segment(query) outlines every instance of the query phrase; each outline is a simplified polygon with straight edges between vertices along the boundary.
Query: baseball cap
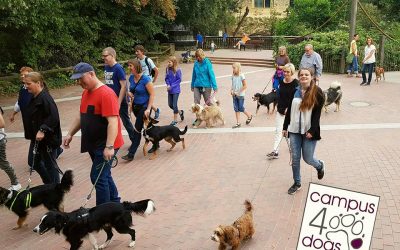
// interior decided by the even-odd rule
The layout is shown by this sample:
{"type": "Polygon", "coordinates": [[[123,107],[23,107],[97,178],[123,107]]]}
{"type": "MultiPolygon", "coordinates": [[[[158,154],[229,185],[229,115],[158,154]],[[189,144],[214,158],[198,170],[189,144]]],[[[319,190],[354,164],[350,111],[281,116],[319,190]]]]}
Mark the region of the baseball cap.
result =
{"type": "Polygon", "coordinates": [[[82,62],[81,62],[74,66],[73,70],[73,74],[70,78],[70,79],[75,80],[79,79],[86,73],[94,70],[93,66],[90,65],[90,64],[82,62]]]}

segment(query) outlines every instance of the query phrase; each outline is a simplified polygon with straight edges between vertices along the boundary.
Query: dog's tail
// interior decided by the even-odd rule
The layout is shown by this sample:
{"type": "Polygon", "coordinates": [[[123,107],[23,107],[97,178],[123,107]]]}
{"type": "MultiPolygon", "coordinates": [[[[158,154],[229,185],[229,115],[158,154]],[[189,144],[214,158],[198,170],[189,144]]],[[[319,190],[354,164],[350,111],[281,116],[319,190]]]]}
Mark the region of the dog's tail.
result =
{"type": "Polygon", "coordinates": [[[68,192],[73,184],[73,171],[71,170],[66,170],[64,174],[59,185],[62,191],[64,192],[68,192]]]}
{"type": "Polygon", "coordinates": [[[147,200],[143,200],[132,203],[127,201],[123,202],[123,206],[125,210],[136,213],[136,214],[144,216],[149,215],[155,211],[156,210],[154,202],[150,199],[145,199],[147,200]]]}
{"type": "Polygon", "coordinates": [[[246,212],[251,212],[253,210],[253,206],[249,200],[245,200],[244,204],[246,209],[246,212]]]}
{"type": "Polygon", "coordinates": [[[180,131],[180,135],[182,135],[186,134],[187,130],[188,130],[188,126],[186,125],[183,131],[180,131]]]}
{"type": "Polygon", "coordinates": [[[341,87],[341,83],[337,81],[335,81],[331,83],[330,86],[331,89],[340,89],[341,87]]]}

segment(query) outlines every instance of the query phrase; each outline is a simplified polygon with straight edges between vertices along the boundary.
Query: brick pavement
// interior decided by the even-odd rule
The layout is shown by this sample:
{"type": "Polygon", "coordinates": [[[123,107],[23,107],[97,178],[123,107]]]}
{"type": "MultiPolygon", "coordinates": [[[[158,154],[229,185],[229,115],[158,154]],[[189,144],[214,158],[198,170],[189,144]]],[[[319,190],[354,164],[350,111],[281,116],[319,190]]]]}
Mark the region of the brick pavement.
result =
{"type": "MultiPolygon", "coordinates": [[[[287,195],[287,190],[292,183],[287,145],[282,142],[280,160],[267,161],[265,155],[272,148],[273,134],[274,117],[266,114],[264,109],[253,121],[247,130],[243,129],[229,133],[229,129],[234,123],[234,113],[228,92],[230,85],[229,78],[231,66],[214,65],[219,85],[219,97],[227,123],[223,134],[221,129],[199,129],[186,135],[187,149],[183,151],[179,144],[170,154],[165,151],[169,146],[162,142],[158,159],[151,161],[144,157],[139,150],[134,161],[130,163],[121,162],[112,172],[122,199],[133,201],[146,198],[154,199],[158,211],[146,219],[134,215],[134,222],[137,235],[136,249],[216,249],[217,245],[209,239],[215,225],[232,223],[243,211],[243,201],[247,198],[252,200],[255,208],[254,215],[256,227],[254,238],[243,245],[243,249],[295,249],[309,183],[315,182],[381,196],[371,249],[400,249],[400,196],[397,192],[400,188],[400,175],[396,169],[400,164],[399,127],[400,122],[399,105],[400,87],[398,73],[387,73],[387,81],[368,87],[359,87],[360,79],[325,73],[320,84],[325,89],[332,80],[342,81],[344,96],[342,111],[334,114],[332,105],[329,113],[321,115],[322,139],[318,144],[316,153],[319,158],[324,159],[328,169],[326,177],[319,182],[315,170],[303,163],[301,173],[304,188],[294,196],[287,195]],[[351,106],[352,102],[367,102],[371,106],[363,107],[351,106]],[[390,123],[393,128],[381,128],[390,123]],[[268,132],[256,132],[261,128],[268,132]],[[351,124],[360,124],[351,129],[351,124]],[[364,130],[361,124],[368,125],[364,130]]],[[[31,230],[38,222],[45,209],[37,208],[30,211],[29,226],[16,232],[11,230],[17,220],[16,216],[5,209],[1,210],[2,216],[0,249],[66,249],[68,245],[61,236],[49,232],[42,236],[34,235],[31,230]]],[[[62,169],[73,169],[75,174],[75,184],[65,201],[65,209],[69,211],[82,205],[91,187],[89,179],[89,155],[79,153],[79,137],[73,140],[71,150],[65,150],[58,162],[62,169]]],[[[11,138],[7,145],[8,158],[15,167],[21,182],[25,184],[28,176],[26,161],[28,144],[23,138],[11,138]]],[[[250,99],[251,94],[261,91],[272,74],[271,68],[260,72],[245,74],[249,84],[246,105],[250,111],[255,112],[255,104],[250,99]]],[[[78,112],[79,100],[58,103],[62,119],[62,130],[67,130],[71,120],[78,112]]],[[[156,91],[156,104],[162,108],[161,124],[169,124],[173,113],[168,109],[165,87],[158,87],[156,91]]],[[[187,111],[193,99],[189,86],[184,84],[179,104],[187,111]]],[[[57,98],[77,96],[82,90],[76,86],[61,90],[55,90],[51,92],[57,98]]],[[[129,240],[128,236],[116,234],[108,249],[125,249],[129,240]]],[[[22,131],[19,118],[6,130],[11,134],[22,131]]],[[[185,81],[190,80],[192,64],[182,66],[185,81]]],[[[0,106],[13,105],[13,98],[1,98],[0,106]]],[[[187,112],[186,119],[179,127],[192,123],[193,116],[187,112]]],[[[0,186],[9,186],[5,175],[0,173],[0,186]]],[[[264,56],[254,52],[239,52],[243,56],[264,56]]],[[[254,67],[243,67],[244,73],[262,70],[254,67]]],[[[38,176],[34,173],[33,184],[40,184],[38,176]]],[[[98,234],[99,241],[105,240],[105,232],[98,234]]],[[[90,249],[86,240],[82,249],[90,249]]],[[[92,199],[88,206],[95,204],[92,199]]],[[[229,53],[221,50],[221,55],[229,53]]],[[[157,84],[162,84],[161,77],[157,84]]]]}

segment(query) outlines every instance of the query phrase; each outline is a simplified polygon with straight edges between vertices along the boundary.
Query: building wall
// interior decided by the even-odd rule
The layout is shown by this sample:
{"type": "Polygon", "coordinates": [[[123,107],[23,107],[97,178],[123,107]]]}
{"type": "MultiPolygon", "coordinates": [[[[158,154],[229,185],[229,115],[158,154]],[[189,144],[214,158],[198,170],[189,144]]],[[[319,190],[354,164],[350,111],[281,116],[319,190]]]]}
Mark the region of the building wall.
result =
{"type": "MultiPolygon", "coordinates": [[[[251,17],[257,18],[258,17],[270,17],[271,13],[271,11],[275,11],[276,12],[282,16],[286,16],[285,10],[289,7],[290,1],[291,0],[270,0],[270,8],[262,7],[255,7],[255,1],[258,1],[256,0],[246,0],[244,4],[243,3],[243,8],[242,13],[244,13],[246,6],[248,6],[250,11],[248,16],[251,17]]],[[[265,5],[265,0],[260,1],[265,5]]]]}

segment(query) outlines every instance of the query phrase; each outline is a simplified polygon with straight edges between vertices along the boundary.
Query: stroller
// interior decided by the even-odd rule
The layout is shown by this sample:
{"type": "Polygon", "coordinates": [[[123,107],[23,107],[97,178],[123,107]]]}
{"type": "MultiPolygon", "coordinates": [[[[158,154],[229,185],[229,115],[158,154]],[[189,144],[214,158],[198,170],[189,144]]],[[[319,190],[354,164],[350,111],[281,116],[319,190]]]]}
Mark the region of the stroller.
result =
{"type": "Polygon", "coordinates": [[[183,64],[184,63],[188,63],[192,62],[193,58],[192,60],[191,52],[192,51],[188,50],[186,52],[181,54],[183,64]]]}

